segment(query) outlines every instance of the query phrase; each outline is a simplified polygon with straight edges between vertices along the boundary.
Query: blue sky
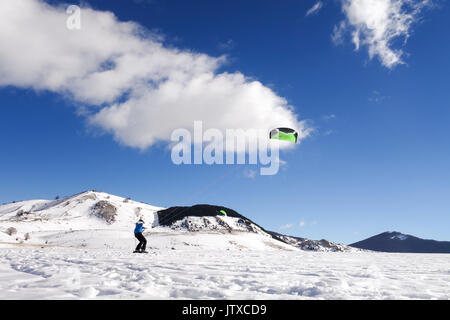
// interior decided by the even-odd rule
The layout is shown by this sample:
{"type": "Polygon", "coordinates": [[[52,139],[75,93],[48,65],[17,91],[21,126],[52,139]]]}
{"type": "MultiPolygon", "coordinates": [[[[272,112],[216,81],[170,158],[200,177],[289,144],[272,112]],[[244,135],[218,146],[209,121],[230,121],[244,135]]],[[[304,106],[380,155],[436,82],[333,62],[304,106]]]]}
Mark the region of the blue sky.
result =
{"type": "MultiPolygon", "coordinates": [[[[109,132],[93,127],[80,111],[85,102],[71,98],[62,90],[38,89],[33,85],[0,82],[1,121],[0,132],[0,203],[37,198],[50,199],[92,189],[103,191],[160,206],[187,205],[206,203],[231,207],[268,229],[313,239],[325,239],[348,244],[384,231],[395,230],[425,238],[449,241],[450,209],[450,80],[450,40],[446,33],[450,28],[450,8],[444,0],[422,9],[409,28],[407,42],[402,36],[389,41],[391,50],[403,50],[402,62],[391,67],[383,63],[381,53],[370,58],[367,44],[356,49],[351,40],[351,25],[339,44],[332,40],[335,28],[346,18],[341,1],[326,1],[316,13],[305,15],[318,1],[123,1],[89,0],[88,4],[94,11],[111,11],[122,21],[134,21],[160,36],[165,47],[218,57],[227,54],[227,60],[216,72],[241,73],[258,81],[291,104],[300,120],[304,120],[314,131],[293,150],[280,151],[285,163],[275,176],[247,175],[258,167],[249,165],[172,165],[169,149],[162,142],[140,149],[120,141],[109,132]]],[[[87,3],[75,3],[83,8],[87,3]]],[[[59,1],[48,1],[57,6],[59,1]]]]}

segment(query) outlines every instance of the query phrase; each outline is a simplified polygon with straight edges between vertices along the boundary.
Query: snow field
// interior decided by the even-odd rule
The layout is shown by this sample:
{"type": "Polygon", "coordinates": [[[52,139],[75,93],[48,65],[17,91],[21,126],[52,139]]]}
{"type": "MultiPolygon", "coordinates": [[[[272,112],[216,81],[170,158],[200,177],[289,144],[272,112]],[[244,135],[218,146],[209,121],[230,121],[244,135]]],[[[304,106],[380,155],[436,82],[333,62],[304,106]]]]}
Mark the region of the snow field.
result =
{"type": "Polygon", "coordinates": [[[23,248],[2,246],[0,250],[0,299],[251,299],[446,299],[450,299],[450,255],[426,254],[405,254],[354,252],[343,253],[269,250],[264,251],[242,250],[149,250],[150,254],[132,254],[129,250],[107,249],[48,248],[23,248]]]}

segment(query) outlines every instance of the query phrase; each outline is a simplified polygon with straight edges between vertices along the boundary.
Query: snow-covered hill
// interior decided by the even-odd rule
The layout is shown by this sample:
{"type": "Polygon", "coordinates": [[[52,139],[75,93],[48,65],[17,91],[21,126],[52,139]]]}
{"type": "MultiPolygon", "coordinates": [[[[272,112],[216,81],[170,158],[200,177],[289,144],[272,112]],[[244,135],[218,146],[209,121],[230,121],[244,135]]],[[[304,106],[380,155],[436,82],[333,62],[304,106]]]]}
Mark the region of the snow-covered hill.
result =
{"type": "Polygon", "coordinates": [[[11,203],[0,206],[0,241],[4,244],[14,244],[22,246],[47,246],[93,248],[127,249],[132,250],[136,244],[133,234],[134,223],[140,218],[144,219],[147,230],[143,233],[147,238],[149,248],[158,249],[221,249],[292,250],[298,249],[277,240],[256,227],[251,232],[235,217],[187,217],[175,221],[170,225],[160,225],[158,218],[158,213],[162,208],[101,192],[88,191],[56,200],[34,200],[11,203]]]}
{"type": "Polygon", "coordinates": [[[277,240],[301,250],[328,252],[354,252],[362,250],[355,248],[330,242],[326,240],[313,240],[280,234],[276,232],[265,230],[264,228],[233,210],[225,207],[208,205],[197,205],[190,207],[173,207],[158,212],[158,219],[161,225],[167,225],[174,229],[182,229],[191,231],[214,230],[247,232],[260,234],[277,240]],[[222,212],[228,216],[223,216],[222,212]]]}
{"type": "Polygon", "coordinates": [[[205,249],[238,250],[252,249],[259,250],[287,250],[291,251],[302,250],[325,251],[356,251],[357,249],[331,243],[324,240],[316,241],[286,236],[268,231],[247,218],[228,208],[206,205],[199,205],[191,207],[173,207],[167,209],[102,192],[88,191],[55,200],[31,200],[0,205],[0,243],[24,246],[49,246],[87,248],[134,249],[136,242],[133,233],[134,224],[140,218],[144,219],[147,230],[144,233],[148,241],[148,247],[155,249],[205,249]],[[219,212],[223,209],[227,211],[223,214],[219,212]]]}
{"type": "Polygon", "coordinates": [[[15,227],[18,231],[18,237],[23,236],[25,233],[41,231],[62,231],[85,230],[108,229],[112,226],[116,229],[131,228],[138,218],[144,218],[149,225],[155,223],[155,213],[162,208],[138,202],[101,192],[87,191],[71,196],[55,200],[32,200],[12,203],[0,206],[0,230],[3,231],[6,226],[15,227]]]}

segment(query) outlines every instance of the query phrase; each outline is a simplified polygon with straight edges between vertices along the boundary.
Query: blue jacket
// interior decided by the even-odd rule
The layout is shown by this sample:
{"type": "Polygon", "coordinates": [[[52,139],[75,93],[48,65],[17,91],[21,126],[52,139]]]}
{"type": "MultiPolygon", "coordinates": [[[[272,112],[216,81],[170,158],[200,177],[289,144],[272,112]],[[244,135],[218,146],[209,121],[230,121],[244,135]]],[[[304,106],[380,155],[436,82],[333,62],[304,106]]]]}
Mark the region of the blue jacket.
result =
{"type": "Polygon", "coordinates": [[[144,229],[143,224],[145,223],[140,222],[142,223],[137,222],[139,223],[136,223],[136,226],[134,230],[134,233],[142,233],[144,229]]]}

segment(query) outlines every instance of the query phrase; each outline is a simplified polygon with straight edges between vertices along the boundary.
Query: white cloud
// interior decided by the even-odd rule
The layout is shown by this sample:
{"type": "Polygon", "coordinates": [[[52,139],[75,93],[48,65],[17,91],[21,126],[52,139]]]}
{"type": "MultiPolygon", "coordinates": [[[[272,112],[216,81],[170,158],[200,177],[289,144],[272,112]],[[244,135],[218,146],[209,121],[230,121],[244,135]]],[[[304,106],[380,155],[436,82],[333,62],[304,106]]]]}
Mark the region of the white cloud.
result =
{"type": "MultiPolygon", "coordinates": [[[[134,22],[121,22],[110,12],[104,12],[88,8],[81,8],[81,30],[67,30],[66,25],[67,15],[64,7],[55,7],[38,0],[1,0],[0,5],[0,43],[5,44],[0,52],[0,86],[12,86],[57,92],[70,98],[83,109],[79,112],[88,118],[88,123],[111,133],[117,141],[128,146],[145,149],[160,141],[169,142],[172,130],[179,128],[192,129],[195,120],[203,120],[204,130],[209,128],[226,129],[261,129],[268,130],[280,126],[298,128],[300,141],[310,133],[305,123],[299,120],[287,100],[279,96],[271,89],[258,81],[248,78],[240,72],[229,73],[217,71],[226,61],[226,57],[214,57],[204,54],[165,46],[161,37],[151,33],[134,22]]],[[[290,147],[290,143],[281,147],[290,147]]]]}
{"type": "Polygon", "coordinates": [[[399,39],[403,39],[405,44],[411,33],[411,27],[413,23],[417,22],[421,10],[430,3],[430,0],[342,0],[342,10],[346,18],[334,27],[332,39],[335,44],[341,44],[345,34],[350,33],[352,41],[357,51],[363,46],[367,47],[370,59],[376,56],[385,67],[392,68],[405,62],[402,59],[404,53],[401,48],[394,48],[394,40],[399,39]]]}
{"type": "Polygon", "coordinates": [[[279,227],[278,230],[284,230],[292,228],[294,226],[291,224],[286,224],[284,225],[279,227]]]}
{"type": "Polygon", "coordinates": [[[382,93],[376,90],[375,89],[372,93],[372,94],[368,99],[369,102],[378,103],[380,103],[386,100],[390,99],[390,96],[383,95],[382,93]]]}
{"type": "Polygon", "coordinates": [[[334,26],[332,36],[331,35],[332,40],[335,45],[340,45],[344,43],[344,36],[346,31],[347,25],[345,21],[341,21],[339,24],[334,26]]]}
{"type": "Polygon", "coordinates": [[[231,39],[230,39],[225,42],[220,42],[217,46],[219,50],[228,51],[228,50],[232,50],[235,46],[236,45],[234,41],[231,39]]]}
{"type": "Polygon", "coordinates": [[[257,176],[258,171],[250,169],[246,169],[245,171],[244,169],[244,176],[247,178],[253,179],[254,178],[257,176]]]}
{"type": "MultiPolygon", "coordinates": [[[[305,227],[307,224],[307,222],[303,220],[299,222],[299,226],[301,227],[305,227]]],[[[317,223],[317,221],[313,220],[315,221],[308,222],[308,225],[316,225],[317,223]]]]}
{"type": "Polygon", "coordinates": [[[328,121],[336,118],[336,115],[334,114],[329,114],[322,116],[322,118],[323,120],[328,121]]]}
{"type": "Polygon", "coordinates": [[[322,1],[318,1],[316,4],[307,11],[306,16],[307,16],[318,13],[318,12],[323,6],[323,5],[322,1]]]}

